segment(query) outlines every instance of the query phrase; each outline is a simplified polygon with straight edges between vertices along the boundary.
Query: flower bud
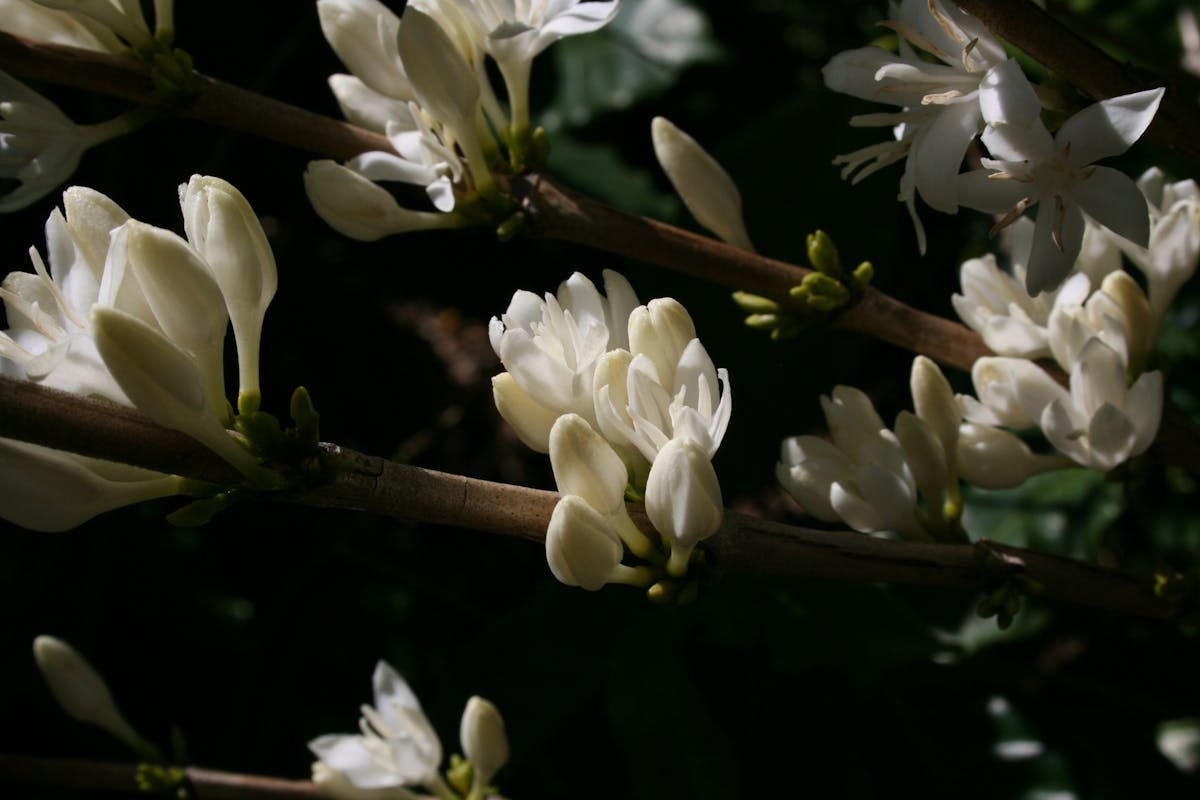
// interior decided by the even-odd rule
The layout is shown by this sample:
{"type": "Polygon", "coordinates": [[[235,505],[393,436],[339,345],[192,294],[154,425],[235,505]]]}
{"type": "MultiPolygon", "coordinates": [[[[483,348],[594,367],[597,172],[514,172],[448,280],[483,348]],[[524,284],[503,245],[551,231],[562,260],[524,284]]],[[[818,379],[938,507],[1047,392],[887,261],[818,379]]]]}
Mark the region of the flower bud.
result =
{"type": "Polygon", "coordinates": [[[549,437],[549,452],[556,483],[561,494],[577,496],[602,515],[607,516],[622,511],[624,504],[624,493],[628,480],[627,468],[612,446],[594,430],[590,424],[577,414],[565,414],[555,422],[549,437]]]}
{"type": "Polygon", "coordinates": [[[663,117],[655,117],[652,121],[651,132],[656,157],[682,200],[697,222],[728,243],[748,251],[755,250],[744,227],[740,194],[734,181],[715,159],[698,144],[695,139],[663,117]]]}
{"type": "Polygon", "coordinates": [[[401,20],[397,39],[399,53],[418,104],[436,120],[446,126],[460,143],[476,140],[475,117],[480,98],[480,88],[473,69],[436,20],[416,7],[408,7],[401,20]]]}
{"type": "Polygon", "coordinates": [[[225,181],[218,178],[194,175],[186,186],[180,186],[181,203],[188,240],[207,264],[224,300],[234,332],[238,353],[240,394],[259,392],[259,349],[263,316],[277,288],[277,274],[274,256],[260,222],[241,192],[225,181]]]}
{"type": "Polygon", "coordinates": [[[1033,453],[1023,441],[1009,432],[993,427],[965,422],[961,427],[957,445],[961,476],[967,482],[984,489],[996,490],[1016,487],[1032,476],[1049,470],[1068,467],[1073,462],[1062,456],[1040,455],[1033,453]]]}
{"type": "Polygon", "coordinates": [[[65,641],[43,634],[34,640],[33,649],[37,665],[56,700],[67,714],[78,721],[94,725],[107,731],[125,743],[132,749],[139,752],[143,749],[143,740],[119,711],[104,680],[86,660],[65,641]]]}
{"type": "Polygon", "coordinates": [[[414,230],[453,227],[462,224],[458,215],[434,212],[420,212],[402,208],[388,191],[359,174],[331,160],[311,161],[304,174],[305,191],[318,216],[337,231],[351,238],[363,241],[374,241],[389,235],[414,230]]]}
{"type": "Polygon", "coordinates": [[[660,450],[651,467],[645,494],[646,513],[651,522],[668,543],[671,550],[667,568],[670,575],[679,576],[685,574],[690,553],[698,542],[716,533],[723,519],[723,502],[716,474],[704,448],[690,439],[673,439],[660,450]]]}
{"type": "Polygon", "coordinates": [[[460,741],[464,754],[473,766],[472,795],[480,797],[491,780],[509,759],[509,748],[504,722],[499,712],[492,703],[478,696],[473,696],[468,701],[463,713],[460,726],[460,741]]]}
{"type": "Polygon", "coordinates": [[[397,41],[401,19],[383,4],[374,0],[318,0],[317,9],[322,32],[336,54],[346,66],[370,88],[389,97],[406,101],[413,98],[411,87],[399,59],[397,41]]]}
{"type": "Polygon", "coordinates": [[[556,579],[569,586],[578,586],[590,591],[599,590],[609,579],[613,572],[620,564],[624,551],[620,538],[608,520],[578,496],[566,495],[556,504],[547,530],[546,543],[547,562],[556,579]]]}
{"type": "Polygon", "coordinates": [[[0,438],[0,517],[32,530],[57,532],[76,527],[99,514],[122,506],[179,493],[181,479],[126,465],[100,461],[37,445],[0,438]]]}
{"type": "Polygon", "coordinates": [[[658,374],[658,382],[666,388],[674,384],[676,366],[689,342],[697,337],[694,324],[685,308],[673,298],[658,298],[633,310],[629,319],[630,350],[635,354],[644,354],[653,362],[658,374]]]}
{"type": "Polygon", "coordinates": [[[497,409],[503,419],[514,429],[521,441],[536,452],[548,453],[550,448],[549,439],[551,430],[560,415],[536,402],[516,381],[511,373],[504,372],[492,377],[493,396],[497,409]]]}

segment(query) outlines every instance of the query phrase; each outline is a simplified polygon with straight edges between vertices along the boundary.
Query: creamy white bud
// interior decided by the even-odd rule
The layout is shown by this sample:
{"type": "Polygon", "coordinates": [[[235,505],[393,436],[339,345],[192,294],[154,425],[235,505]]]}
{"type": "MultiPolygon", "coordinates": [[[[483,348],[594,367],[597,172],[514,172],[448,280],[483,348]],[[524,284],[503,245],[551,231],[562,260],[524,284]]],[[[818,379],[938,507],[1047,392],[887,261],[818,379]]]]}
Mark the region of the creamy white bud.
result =
{"type": "Polygon", "coordinates": [[[610,443],[599,435],[586,420],[576,414],[564,414],[554,424],[549,435],[549,452],[556,483],[561,494],[578,496],[599,513],[607,516],[620,512],[624,506],[624,493],[628,480],[627,468],[610,443]]]}
{"type": "Polygon", "coordinates": [[[744,227],[740,194],[734,181],[715,159],[698,144],[695,139],[663,117],[656,117],[652,120],[651,133],[656,157],[682,200],[697,222],[731,245],[750,251],[755,250],[744,227]]]}
{"type": "Polygon", "coordinates": [[[691,552],[697,543],[717,532],[723,519],[724,508],[718,479],[705,449],[691,439],[673,439],[660,450],[651,467],[645,494],[646,513],[656,530],[664,536],[671,550],[667,568],[669,573],[677,576],[685,573],[691,552]]]}
{"type": "Polygon", "coordinates": [[[462,716],[460,726],[460,741],[465,757],[473,764],[472,793],[480,797],[494,776],[509,758],[509,747],[504,722],[497,708],[490,701],[473,695],[468,701],[462,716]]]}
{"type": "Polygon", "coordinates": [[[546,544],[547,562],[556,579],[569,586],[578,586],[590,591],[598,590],[606,583],[620,564],[624,551],[621,541],[611,522],[578,496],[566,495],[556,505],[547,529],[546,544]]]}
{"type": "Polygon", "coordinates": [[[334,229],[348,237],[363,241],[374,241],[389,235],[416,230],[455,227],[464,224],[457,214],[415,211],[402,208],[388,191],[356,172],[330,160],[311,161],[304,174],[305,191],[317,214],[334,229]]]}
{"type": "Polygon", "coordinates": [[[536,402],[516,381],[511,373],[504,372],[492,377],[493,398],[498,411],[503,419],[512,427],[524,444],[537,452],[548,454],[550,431],[560,415],[536,402]]]}
{"type": "Polygon", "coordinates": [[[33,645],[34,657],[41,673],[57,702],[67,714],[78,721],[94,725],[107,731],[139,753],[143,748],[143,740],[119,711],[104,680],[86,660],[65,641],[43,634],[35,639],[33,645]]]}
{"type": "Polygon", "coordinates": [[[1071,466],[1070,460],[1061,456],[1034,454],[1024,442],[1009,432],[993,427],[965,422],[961,427],[957,445],[961,477],[967,482],[984,489],[998,490],[1016,487],[1032,476],[1047,471],[1071,466]]]}

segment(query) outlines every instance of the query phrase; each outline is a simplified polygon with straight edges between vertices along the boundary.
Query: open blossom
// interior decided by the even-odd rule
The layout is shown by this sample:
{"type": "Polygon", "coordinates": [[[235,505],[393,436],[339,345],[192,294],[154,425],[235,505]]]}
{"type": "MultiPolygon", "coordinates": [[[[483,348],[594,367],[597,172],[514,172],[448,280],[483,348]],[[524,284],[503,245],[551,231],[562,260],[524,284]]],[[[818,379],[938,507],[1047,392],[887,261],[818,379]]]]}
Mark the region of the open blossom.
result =
{"type": "Polygon", "coordinates": [[[917,413],[901,412],[893,429],[888,429],[863,391],[842,385],[821,400],[832,441],[813,436],[796,436],[783,441],[776,475],[784,487],[811,515],[829,522],[841,520],[860,532],[892,531],[906,538],[921,539],[936,535],[955,522],[957,511],[957,461],[961,413],[946,380],[934,363],[923,356],[914,360],[910,382],[917,413]],[[918,505],[918,498],[924,502],[923,512],[918,505]]]}
{"type": "Polygon", "coordinates": [[[119,54],[127,48],[147,50],[155,47],[155,39],[168,40],[174,33],[173,0],[154,0],[155,28],[152,33],[138,0],[3,0],[0,4],[0,30],[31,38],[119,54]]]}
{"type": "Polygon", "coordinates": [[[884,126],[894,128],[895,141],[876,145],[837,158],[834,163],[845,163],[844,178],[857,171],[856,181],[902,158],[906,160],[899,199],[909,207],[922,252],[924,248],[924,232],[914,209],[916,193],[933,208],[952,214],[958,206],[954,180],[969,144],[984,125],[978,98],[981,81],[1007,59],[1001,45],[979,22],[948,3],[933,0],[902,0],[889,24],[902,37],[899,56],[873,46],[839,53],[823,69],[824,82],[831,89],[857,97],[900,107],[896,112],[861,115],[850,120],[855,126],[884,126]],[[913,46],[937,58],[937,63],[917,56],[913,46]]]}
{"type": "Polygon", "coordinates": [[[574,412],[593,424],[597,420],[593,405],[593,379],[598,361],[609,351],[627,345],[627,321],[638,300],[628,282],[618,272],[604,271],[605,296],[600,294],[593,283],[579,272],[560,285],[557,293],[540,296],[527,291],[517,291],[504,315],[492,319],[489,326],[490,343],[507,370],[492,381],[498,410],[528,446],[540,452],[549,452],[549,430],[560,415],[574,412]]]}
{"type": "MultiPolygon", "coordinates": [[[[441,776],[442,745],[417,698],[403,678],[387,662],[379,661],[373,673],[374,705],[362,705],[359,734],[321,736],[309,742],[309,748],[319,760],[312,765],[313,779],[326,795],[344,800],[407,800],[424,797],[404,787],[419,787],[440,797],[458,796],[441,776]]],[[[468,699],[460,725],[461,746],[472,767],[473,778],[470,797],[482,797],[485,787],[508,759],[508,745],[503,719],[493,704],[477,696],[468,699]]]]}
{"type": "Polygon", "coordinates": [[[981,160],[985,169],[967,172],[957,178],[961,204],[978,210],[1006,215],[999,225],[1007,224],[1033,205],[1039,204],[1032,247],[1027,264],[1026,286],[1031,295],[1058,286],[1069,272],[1081,250],[1086,214],[1118,235],[1142,247],[1148,243],[1149,223],[1146,201],[1132,180],[1116,170],[1093,162],[1125,152],[1149,126],[1165,90],[1155,89],[1109,99],[1088,107],[1067,120],[1052,137],[1040,120],[1041,104],[1015,61],[998,68],[981,86],[980,101],[986,126],[982,138],[992,157],[981,160]]]}
{"type": "Polygon", "coordinates": [[[401,676],[387,663],[379,661],[373,675],[374,705],[362,705],[359,734],[332,734],[319,737],[309,743],[310,750],[326,767],[342,774],[356,787],[366,789],[400,786],[420,786],[430,788],[443,784],[438,772],[442,761],[442,746],[436,732],[422,710],[418,699],[401,676]]]}

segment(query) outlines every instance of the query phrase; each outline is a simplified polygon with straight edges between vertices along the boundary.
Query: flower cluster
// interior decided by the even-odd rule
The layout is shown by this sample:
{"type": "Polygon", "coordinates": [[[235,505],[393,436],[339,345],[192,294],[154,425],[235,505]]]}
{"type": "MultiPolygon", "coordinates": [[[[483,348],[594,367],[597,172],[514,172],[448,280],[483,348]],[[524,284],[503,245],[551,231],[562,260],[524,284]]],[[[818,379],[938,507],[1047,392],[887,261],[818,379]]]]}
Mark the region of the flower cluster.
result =
{"type": "Polygon", "coordinates": [[[339,232],[365,241],[414,229],[461,226],[473,220],[473,206],[494,200],[493,168],[519,169],[540,158],[529,115],[529,81],[533,58],[561,37],[595,31],[609,22],[617,12],[618,0],[582,3],[576,0],[552,3],[416,0],[399,17],[377,0],[318,0],[317,5],[324,36],[352,74],[331,75],[329,83],[346,117],[354,123],[386,135],[395,152],[371,151],[342,164],[327,160],[311,162],[305,176],[305,187],[317,213],[339,232]],[[424,188],[434,212],[403,207],[378,181],[403,183],[424,188]],[[495,64],[503,80],[509,109],[505,112],[488,75],[488,59],[495,64]]]}
{"type": "Polygon", "coordinates": [[[318,761],[312,765],[313,780],[324,795],[343,800],[357,800],[369,796],[391,797],[401,800],[418,797],[403,787],[421,787],[442,798],[464,797],[468,800],[482,800],[493,777],[507,761],[509,749],[503,719],[493,704],[477,695],[469,699],[460,722],[460,741],[466,761],[453,761],[445,779],[440,772],[443,754],[441,742],[410,687],[388,663],[379,661],[373,674],[374,706],[361,706],[360,734],[319,736],[308,744],[318,761]]]}
{"type": "Polygon", "coordinates": [[[914,207],[917,194],[932,208],[952,214],[961,206],[1003,215],[995,230],[1005,227],[1037,204],[1036,225],[1026,266],[1025,285],[1031,295],[1059,286],[1081,252],[1086,216],[1138,247],[1146,247],[1149,235],[1147,205],[1133,181],[1119,171],[1093,163],[1125,152],[1149,126],[1164,92],[1161,88],[1104,100],[1073,115],[1052,136],[1042,121],[1042,101],[1016,61],[1006,57],[1001,46],[978,21],[941,0],[902,0],[888,25],[899,33],[899,55],[872,46],[837,54],[824,69],[825,83],[834,90],[899,107],[896,112],[861,115],[850,120],[855,125],[894,127],[895,141],[866,148],[837,159],[856,180],[904,157],[900,196],[911,212],[922,252],[925,236],[914,207]],[[981,168],[958,174],[966,151],[977,136],[988,151],[981,168]],[[940,64],[921,58],[914,47],[938,59],[940,64]]]}
{"type": "Polygon", "coordinates": [[[647,515],[667,547],[666,573],[674,578],[685,574],[695,545],[718,530],[724,513],[720,489],[711,461],[724,436],[731,410],[727,372],[716,368],[698,338],[688,312],[675,300],[661,297],[641,306],[627,281],[615,272],[605,271],[605,297],[579,272],[543,298],[524,291],[516,293],[506,313],[490,322],[491,342],[507,371],[492,380],[497,408],[528,446],[549,454],[561,497],[547,531],[547,558],[557,579],[594,590],[609,582],[649,583],[655,570],[621,564],[625,546],[642,559],[662,562],[658,548],[636,528],[625,509],[625,496],[644,498],[647,515]]]}
{"type": "MultiPolygon", "coordinates": [[[[261,323],[276,286],[275,262],[263,230],[247,201],[236,188],[218,178],[195,176],[179,189],[187,238],[133,219],[108,197],[88,188],[72,187],[63,194],[63,211],[53,210],[46,224],[49,270],[36,250],[29,251],[36,273],[10,272],[0,289],[10,327],[0,335],[0,374],[85,396],[133,406],[159,424],[190,435],[256,482],[269,483],[273,478],[230,430],[234,415],[225,395],[223,364],[225,335],[231,320],[237,345],[240,379],[238,405],[244,412],[258,409],[258,364],[261,323]]],[[[182,491],[179,478],[13,441],[0,439],[0,516],[34,529],[63,530],[102,512],[129,503],[182,491]]]]}
{"type": "Polygon", "coordinates": [[[154,0],[155,28],[152,32],[138,0],[0,0],[0,30],[26,38],[114,54],[125,54],[131,49],[151,52],[158,42],[169,42],[174,32],[174,0],[154,0]]]}

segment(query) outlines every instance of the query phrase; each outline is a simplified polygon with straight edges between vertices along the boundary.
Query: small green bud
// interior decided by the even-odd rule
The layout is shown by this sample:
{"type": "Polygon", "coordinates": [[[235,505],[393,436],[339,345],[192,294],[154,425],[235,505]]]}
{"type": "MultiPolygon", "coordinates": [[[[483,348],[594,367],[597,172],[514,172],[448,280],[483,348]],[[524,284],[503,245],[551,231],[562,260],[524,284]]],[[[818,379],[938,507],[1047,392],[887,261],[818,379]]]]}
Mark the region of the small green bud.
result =
{"type": "Polygon", "coordinates": [[[772,330],[778,327],[782,323],[782,318],[776,314],[751,314],[745,318],[745,324],[749,327],[756,330],[772,330]]]}
{"type": "Polygon", "coordinates": [[[853,271],[852,276],[853,283],[856,289],[860,290],[864,289],[872,282],[874,275],[874,268],[870,261],[864,261],[853,271]]]}
{"type": "Polygon", "coordinates": [[[658,605],[666,605],[673,602],[677,594],[678,588],[674,581],[660,580],[648,588],[646,594],[649,601],[658,605]]]}
{"type": "Polygon", "coordinates": [[[301,386],[296,388],[292,395],[290,403],[290,414],[296,429],[297,443],[306,450],[315,450],[319,443],[319,422],[320,418],[305,387],[301,386]]]}
{"type": "Polygon", "coordinates": [[[166,519],[172,525],[178,527],[199,527],[208,523],[217,514],[229,507],[233,503],[230,493],[223,492],[217,494],[210,498],[193,501],[167,515],[166,519]]]}
{"type": "Polygon", "coordinates": [[[498,225],[496,229],[496,234],[499,241],[504,242],[510,241],[519,232],[526,222],[526,217],[523,212],[517,211],[498,225]]]}
{"type": "Polygon", "coordinates": [[[452,754],[450,763],[450,767],[445,773],[447,781],[459,794],[466,795],[470,790],[474,771],[471,763],[458,754],[452,754]]]}
{"type": "Polygon", "coordinates": [[[522,160],[522,165],[526,170],[539,171],[547,164],[550,151],[550,140],[545,129],[539,126],[533,132],[529,140],[526,151],[522,160]]]}
{"type": "Polygon", "coordinates": [[[742,291],[736,291],[731,294],[734,301],[743,311],[752,314],[771,314],[780,311],[780,305],[769,298],[742,291]]]}
{"type": "Polygon", "coordinates": [[[245,391],[238,394],[238,415],[247,415],[258,411],[261,404],[261,395],[259,391],[245,391]]]}
{"type": "Polygon", "coordinates": [[[819,229],[808,236],[806,241],[808,258],[814,269],[826,275],[839,279],[843,276],[838,250],[832,239],[823,231],[819,229]]]}

